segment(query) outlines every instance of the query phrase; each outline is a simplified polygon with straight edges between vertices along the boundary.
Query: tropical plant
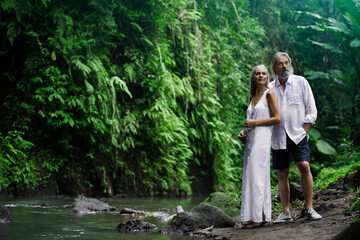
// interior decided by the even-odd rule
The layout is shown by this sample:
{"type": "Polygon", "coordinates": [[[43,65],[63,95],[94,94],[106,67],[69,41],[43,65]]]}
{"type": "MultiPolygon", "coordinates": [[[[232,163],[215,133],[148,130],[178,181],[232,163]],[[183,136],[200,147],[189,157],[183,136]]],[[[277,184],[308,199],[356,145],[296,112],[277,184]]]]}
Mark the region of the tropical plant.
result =
{"type": "Polygon", "coordinates": [[[311,128],[309,131],[309,136],[311,140],[315,142],[316,148],[322,153],[326,155],[334,155],[336,154],[336,150],[327,142],[325,140],[321,139],[321,135],[319,131],[318,132],[315,128],[311,128]]]}
{"type": "Polygon", "coordinates": [[[11,191],[15,190],[18,184],[28,187],[33,188],[37,183],[37,179],[39,172],[36,166],[36,161],[29,156],[29,151],[34,145],[30,142],[22,138],[25,133],[16,131],[9,131],[5,137],[0,132],[0,191],[5,190],[11,191]]]}
{"type": "Polygon", "coordinates": [[[339,152],[333,160],[327,164],[320,167],[317,176],[316,180],[314,182],[314,186],[319,189],[325,189],[329,184],[333,182],[337,182],[340,177],[344,177],[347,173],[358,170],[360,166],[360,154],[359,147],[354,147],[352,142],[348,142],[345,138],[339,148],[339,152]]]}
{"type": "Polygon", "coordinates": [[[302,26],[301,28],[309,29],[310,28],[319,32],[330,35],[334,42],[324,41],[320,42],[309,38],[310,42],[330,52],[339,58],[333,64],[333,68],[330,72],[314,71],[308,71],[309,79],[316,79],[320,81],[327,80],[331,87],[327,86],[328,92],[337,104],[335,109],[339,112],[335,115],[347,115],[341,119],[350,125],[350,136],[356,145],[360,145],[360,117],[359,113],[360,103],[360,60],[359,56],[360,52],[360,2],[356,0],[345,0],[343,1],[335,1],[337,7],[339,11],[339,18],[337,19],[331,17],[325,18],[315,13],[303,12],[319,21],[316,25],[302,26]]]}

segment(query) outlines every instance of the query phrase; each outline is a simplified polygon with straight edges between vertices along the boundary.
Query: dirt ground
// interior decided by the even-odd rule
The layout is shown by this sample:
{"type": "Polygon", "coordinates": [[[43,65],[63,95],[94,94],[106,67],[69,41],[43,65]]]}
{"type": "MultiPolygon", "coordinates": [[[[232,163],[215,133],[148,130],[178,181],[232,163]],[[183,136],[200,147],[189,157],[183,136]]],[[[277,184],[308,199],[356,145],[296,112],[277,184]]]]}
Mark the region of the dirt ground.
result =
{"type": "MultiPolygon", "coordinates": [[[[293,222],[277,224],[268,223],[261,227],[250,229],[245,229],[238,226],[231,228],[227,228],[207,230],[201,230],[194,234],[195,237],[220,240],[261,239],[268,240],[272,239],[281,240],[309,240],[313,239],[320,240],[331,239],[348,226],[349,226],[355,216],[355,213],[349,213],[348,209],[355,200],[355,192],[350,193],[342,190],[328,189],[318,195],[314,200],[314,207],[317,212],[322,215],[322,219],[315,221],[309,221],[306,217],[302,217],[301,210],[292,210],[293,222]]],[[[360,229],[358,229],[359,234],[354,239],[360,239],[360,229]]],[[[277,216],[273,216],[274,220],[277,216]]]]}

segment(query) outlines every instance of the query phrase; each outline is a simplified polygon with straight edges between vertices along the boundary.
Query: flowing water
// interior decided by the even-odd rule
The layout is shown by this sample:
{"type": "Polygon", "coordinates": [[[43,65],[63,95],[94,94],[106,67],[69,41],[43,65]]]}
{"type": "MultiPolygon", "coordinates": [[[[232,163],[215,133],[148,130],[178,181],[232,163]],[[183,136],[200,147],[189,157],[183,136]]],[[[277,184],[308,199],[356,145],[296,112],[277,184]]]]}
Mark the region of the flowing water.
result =
{"type": "MultiPolygon", "coordinates": [[[[98,213],[78,215],[73,214],[70,208],[64,208],[64,206],[73,203],[73,199],[69,198],[49,198],[23,199],[0,199],[0,203],[5,205],[11,213],[13,219],[13,223],[4,224],[0,224],[0,240],[10,240],[69,239],[104,240],[136,240],[140,239],[163,240],[187,240],[192,238],[184,236],[160,234],[159,230],[166,226],[167,222],[158,217],[152,216],[143,217],[141,220],[152,223],[158,226],[158,229],[147,233],[120,233],[116,231],[117,224],[139,218],[131,215],[123,215],[118,212],[110,213],[98,213]]],[[[119,209],[128,208],[149,213],[150,215],[163,214],[165,213],[157,211],[162,208],[169,209],[174,209],[180,205],[186,212],[204,200],[204,198],[171,199],[167,198],[165,199],[153,198],[149,199],[141,198],[130,198],[110,199],[106,198],[99,200],[119,209]]],[[[175,213],[166,213],[170,216],[175,213]]]]}

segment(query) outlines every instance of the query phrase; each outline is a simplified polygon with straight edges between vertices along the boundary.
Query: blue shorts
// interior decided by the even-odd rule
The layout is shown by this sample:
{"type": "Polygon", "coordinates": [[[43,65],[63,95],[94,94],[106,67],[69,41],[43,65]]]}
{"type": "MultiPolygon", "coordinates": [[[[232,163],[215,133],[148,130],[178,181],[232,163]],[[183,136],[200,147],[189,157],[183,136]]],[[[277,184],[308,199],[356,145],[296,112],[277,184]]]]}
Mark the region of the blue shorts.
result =
{"type": "Polygon", "coordinates": [[[310,162],[310,151],[306,135],[303,140],[302,140],[296,145],[287,135],[287,147],[286,149],[276,150],[272,149],[273,159],[273,169],[280,170],[284,169],[289,168],[290,164],[290,152],[293,155],[296,163],[304,161],[310,162]]]}

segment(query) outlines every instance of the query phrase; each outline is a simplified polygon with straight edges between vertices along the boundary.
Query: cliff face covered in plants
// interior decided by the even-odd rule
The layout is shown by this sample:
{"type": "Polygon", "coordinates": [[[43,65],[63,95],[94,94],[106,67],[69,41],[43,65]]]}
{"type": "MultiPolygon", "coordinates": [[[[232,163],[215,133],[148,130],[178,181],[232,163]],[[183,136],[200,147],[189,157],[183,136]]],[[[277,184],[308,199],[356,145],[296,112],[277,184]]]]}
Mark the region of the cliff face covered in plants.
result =
{"type": "Polygon", "coordinates": [[[2,81],[1,94],[1,170],[0,190],[13,191],[45,185],[51,180],[56,180],[59,193],[81,193],[92,194],[105,193],[109,196],[133,191],[141,195],[164,195],[181,196],[191,194],[193,189],[209,192],[216,188],[231,189],[238,178],[234,165],[240,166],[236,136],[247,97],[248,74],[252,65],[261,60],[261,41],[254,42],[250,39],[264,39],[264,31],[254,19],[250,18],[244,2],[196,1],[191,0],[143,1],[57,1],[51,0],[15,1],[1,1],[1,77],[2,81]]]}

